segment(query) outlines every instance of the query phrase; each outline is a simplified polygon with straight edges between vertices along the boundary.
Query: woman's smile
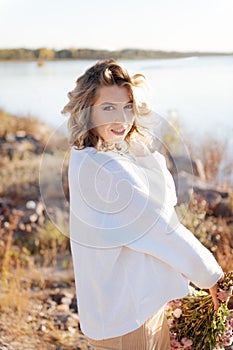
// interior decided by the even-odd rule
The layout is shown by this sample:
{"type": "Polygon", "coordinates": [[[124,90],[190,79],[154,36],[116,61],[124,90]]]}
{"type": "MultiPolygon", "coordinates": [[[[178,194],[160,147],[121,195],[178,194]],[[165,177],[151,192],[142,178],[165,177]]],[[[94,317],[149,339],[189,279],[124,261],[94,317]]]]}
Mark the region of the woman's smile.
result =
{"type": "Polygon", "coordinates": [[[111,129],[111,130],[114,134],[119,136],[123,136],[126,130],[125,128],[121,128],[117,129],[111,129]]]}

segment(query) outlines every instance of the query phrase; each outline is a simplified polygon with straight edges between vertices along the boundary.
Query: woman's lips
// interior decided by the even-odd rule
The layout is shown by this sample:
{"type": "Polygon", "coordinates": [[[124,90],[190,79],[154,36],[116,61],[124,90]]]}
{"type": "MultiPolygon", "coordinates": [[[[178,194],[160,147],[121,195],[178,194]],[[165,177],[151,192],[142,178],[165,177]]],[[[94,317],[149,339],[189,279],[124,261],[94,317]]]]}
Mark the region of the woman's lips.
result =
{"type": "Polygon", "coordinates": [[[112,132],[116,135],[120,136],[124,135],[126,129],[111,129],[112,132]]]}

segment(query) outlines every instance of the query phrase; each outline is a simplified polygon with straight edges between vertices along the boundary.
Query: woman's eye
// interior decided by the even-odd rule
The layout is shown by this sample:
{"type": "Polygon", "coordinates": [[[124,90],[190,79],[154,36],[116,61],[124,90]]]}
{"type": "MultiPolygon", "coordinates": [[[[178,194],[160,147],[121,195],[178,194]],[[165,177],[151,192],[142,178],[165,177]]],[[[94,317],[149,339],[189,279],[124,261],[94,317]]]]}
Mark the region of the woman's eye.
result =
{"type": "Polygon", "coordinates": [[[133,108],[133,103],[128,103],[130,104],[127,104],[124,108],[128,110],[132,110],[133,108]]]}
{"type": "Polygon", "coordinates": [[[105,106],[104,109],[106,111],[113,111],[114,110],[114,106],[110,105],[109,106],[105,106]]]}

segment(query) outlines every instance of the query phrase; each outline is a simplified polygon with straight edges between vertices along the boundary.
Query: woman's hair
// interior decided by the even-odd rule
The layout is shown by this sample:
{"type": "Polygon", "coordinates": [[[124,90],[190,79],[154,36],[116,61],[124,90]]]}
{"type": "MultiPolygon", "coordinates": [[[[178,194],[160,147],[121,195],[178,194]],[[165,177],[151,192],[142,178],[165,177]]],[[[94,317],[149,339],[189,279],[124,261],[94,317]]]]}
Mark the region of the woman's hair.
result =
{"type": "Polygon", "coordinates": [[[113,59],[98,61],[95,65],[88,69],[87,69],[85,73],[77,79],[75,88],[70,92],[68,93],[69,101],[64,107],[62,111],[63,114],[69,113],[68,127],[69,131],[69,142],[71,146],[76,146],[79,150],[89,146],[98,148],[106,151],[107,147],[103,140],[95,132],[91,126],[91,115],[92,107],[95,103],[98,97],[99,87],[108,86],[116,85],[121,87],[123,86],[127,88],[130,98],[134,105],[135,120],[130,130],[125,139],[128,144],[130,144],[130,139],[132,134],[144,135],[139,131],[138,118],[146,116],[150,114],[150,110],[146,102],[137,98],[135,92],[135,87],[141,87],[146,84],[145,77],[141,74],[137,74],[131,77],[130,76],[126,69],[113,59]]]}

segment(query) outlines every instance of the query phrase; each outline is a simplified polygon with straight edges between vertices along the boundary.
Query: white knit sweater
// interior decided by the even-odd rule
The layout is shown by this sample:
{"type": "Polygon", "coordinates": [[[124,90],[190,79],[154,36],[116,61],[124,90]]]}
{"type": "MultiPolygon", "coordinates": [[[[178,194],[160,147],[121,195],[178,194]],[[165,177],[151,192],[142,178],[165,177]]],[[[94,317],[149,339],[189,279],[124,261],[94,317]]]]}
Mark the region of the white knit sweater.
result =
{"type": "Polygon", "coordinates": [[[166,166],[165,158],[157,151],[148,156],[132,158],[112,152],[98,152],[92,147],[88,147],[83,150],[77,150],[73,147],[71,151],[69,170],[70,208],[70,236],[81,330],[89,337],[95,339],[103,339],[122,335],[139,327],[168,301],[185,296],[188,292],[189,280],[201,288],[211,288],[223,274],[222,270],[211,253],[179,221],[175,213],[176,196],[174,183],[171,175],[166,166]]]}

